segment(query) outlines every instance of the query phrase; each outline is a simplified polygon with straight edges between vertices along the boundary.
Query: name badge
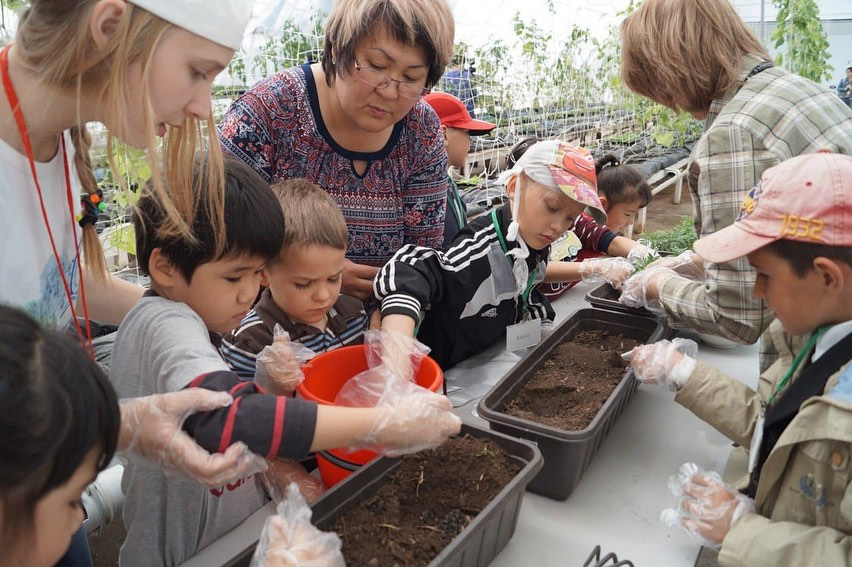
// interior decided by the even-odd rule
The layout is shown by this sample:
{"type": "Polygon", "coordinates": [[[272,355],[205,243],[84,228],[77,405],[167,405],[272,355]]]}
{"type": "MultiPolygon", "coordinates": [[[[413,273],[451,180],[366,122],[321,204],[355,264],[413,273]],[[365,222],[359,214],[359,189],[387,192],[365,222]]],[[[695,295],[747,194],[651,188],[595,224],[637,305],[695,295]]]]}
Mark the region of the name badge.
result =
{"type": "Polygon", "coordinates": [[[507,327],[506,332],[506,349],[510,352],[537,345],[541,340],[542,327],[540,319],[530,319],[507,327]]]}

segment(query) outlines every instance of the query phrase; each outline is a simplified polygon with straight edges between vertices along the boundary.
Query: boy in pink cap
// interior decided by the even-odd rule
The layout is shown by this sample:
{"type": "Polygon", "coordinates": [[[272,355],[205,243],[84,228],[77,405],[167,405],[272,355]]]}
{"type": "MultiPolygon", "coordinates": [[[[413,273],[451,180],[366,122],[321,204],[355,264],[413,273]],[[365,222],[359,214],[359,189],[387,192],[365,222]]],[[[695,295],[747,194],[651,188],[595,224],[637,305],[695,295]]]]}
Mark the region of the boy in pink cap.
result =
{"type": "Polygon", "coordinates": [[[461,231],[446,252],[410,245],[402,247],[379,273],[374,283],[374,293],[381,302],[382,328],[412,336],[417,325],[417,339],[431,348],[431,356],[445,369],[489,347],[503,336],[508,327],[523,322],[541,327],[552,322],[555,316],[553,309],[538,289],[544,277],[551,244],[571,227],[575,219],[586,210],[603,223],[606,217],[596,191],[594,162],[588,151],[559,141],[544,141],[531,146],[508,174],[507,189],[511,202],[475,219],[461,231]]]}
{"type": "MultiPolygon", "coordinates": [[[[442,92],[431,92],[422,99],[433,108],[438,116],[441,124],[441,131],[444,137],[444,143],[448,156],[448,163],[450,167],[463,168],[470,146],[472,136],[484,135],[493,130],[497,125],[485,121],[473,119],[463,102],[453,95],[442,92]]],[[[466,207],[459,194],[458,187],[450,175],[450,184],[447,197],[447,211],[445,223],[443,247],[447,248],[458,232],[467,225],[466,214],[466,207]]]]}
{"type": "Polygon", "coordinates": [[[767,302],[778,318],[770,325],[770,335],[781,356],[760,378],[757,391],[680,352],[682,339],[638,347],[627,354],[640,382],[661,384],[677,392],[674,399],[744,448],[750,447],[748,474],[733,486],[725,485],[715,473],[703,474],[693,464],[681,469],[683,499],[672,516],[704,541],[720,546],[719,565],[848,565],[852,552],[852,296],[852,156],[820,153],[797,156],[767,170],[746,198],[735,223],[694,243],[696,252],[711,262],[724,262],[745,256],[757,273],[753,294],[767,302]]]}

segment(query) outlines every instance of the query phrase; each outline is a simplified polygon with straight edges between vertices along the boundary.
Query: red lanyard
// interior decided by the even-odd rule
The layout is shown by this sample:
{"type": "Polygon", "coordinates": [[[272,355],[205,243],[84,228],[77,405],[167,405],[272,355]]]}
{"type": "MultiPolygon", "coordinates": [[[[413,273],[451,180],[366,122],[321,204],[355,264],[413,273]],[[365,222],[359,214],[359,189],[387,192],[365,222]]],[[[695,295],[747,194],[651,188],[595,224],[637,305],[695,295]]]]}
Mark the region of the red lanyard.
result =
{"type": "Polygon", "coordinates": [[[7,46],[0,51],[0,68],[5,91],[17,125],[28,159],[32,175],[37,191],[43,219],[60,276],[62,280],[66,297],[68,300],[74,325],[82,344],[86,346],[93,360],[95,359],[92,342],[92,337],[83,278],[83,270],[80,256],[78,236],[75,226],[76,217],[64,134],[60,136],[66,186],[66,192],[75,247],[76,260],[79,271],[79,286],[86,327],[84,332],[78,321],[70,286],[64,271],[61,259],[56,247],[54,238],[47,214],[42,192],[38,179],[31,142],[16,92],[12,84],[9,74],[8,54],[11,46],[7,46]]]}

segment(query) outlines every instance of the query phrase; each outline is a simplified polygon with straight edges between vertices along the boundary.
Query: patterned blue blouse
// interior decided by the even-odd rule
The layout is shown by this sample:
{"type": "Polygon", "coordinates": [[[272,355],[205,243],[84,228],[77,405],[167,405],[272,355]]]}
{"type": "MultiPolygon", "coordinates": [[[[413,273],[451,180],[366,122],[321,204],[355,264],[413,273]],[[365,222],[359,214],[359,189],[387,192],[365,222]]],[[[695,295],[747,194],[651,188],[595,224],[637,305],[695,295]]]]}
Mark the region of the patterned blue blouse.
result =
{"type": "Polygon", "coordinates": [[[219,137],[225,151],[248,164],[272,183],[283,179],[305,178],[326,190],[342,209],[349,231],[347,258],[355,262],[377,266],[384,265],[398,249],[407,244],[439,248],[442,244],[448,183],[447,158],[437,116],[428,104],[419,100],[409,113],[396,124],[386,146],[377,152],[353,152],[340,147],[331,137],[321,116],[314,76],[309,64],[283,71],[259,82],[232,104],[219,126],[219,137]],[[368,164],[362,176],[354,171],[353,160],[365,160],[368,164]]]}

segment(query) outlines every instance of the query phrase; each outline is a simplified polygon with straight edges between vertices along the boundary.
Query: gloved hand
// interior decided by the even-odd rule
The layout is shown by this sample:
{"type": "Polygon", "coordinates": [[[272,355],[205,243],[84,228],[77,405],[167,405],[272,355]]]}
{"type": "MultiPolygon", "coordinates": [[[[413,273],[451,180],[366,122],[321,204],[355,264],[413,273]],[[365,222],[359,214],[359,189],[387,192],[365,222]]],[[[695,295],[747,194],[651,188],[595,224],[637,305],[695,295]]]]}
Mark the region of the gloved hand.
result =
{"type": "Polygon", "coordinates": [[[325,493],[325,488],[321,480],[307,472],[299,462],[281,459],[268,459],[269,469],[263,474],[262,479],[268,493],[275,502],[281,502],[285,497],[287,489],[290,484],[296,484],[307,502],[312,503],[325,493]]]}
{"type": "Polygon", "coordinates": [[[380,453],[391,456],[406,454],[436,447],[460,431],[461,419],[453,413],[449,398],[425,389],[411,382],[397,380],[397,392],[386,392],[376,407],[380,412],[380,416],[360,447],[368,447],[380,453]]]}
{"type": "Polygon", "coordinates": [[[422,361],[428,354],[430,350],[425,344],[421,343],[412,337],[398,332],[386,330],[367,330],[365,334],[366,355],[369,368],[375,368],[383,365],[399,376],[409,380],[413,380],[422,361]]]}
{"type": "Polygon", "coordinates": [[[585,260],[580,263],[580,273],[582,281],[605,281],[611,285],[614,289],[620,289],[624,281],[631,276],[634,271],[633,264],[625,258],[617,257],[608,257],[604,258],[594,258],[585,260]]]}
{"type": "Polygon", "coordinates": [[[629,307],[638,308],[643,307],[652,311],[661,312],[662,310],[659,300],[659,292],[662,285],[668,278],[678,275],[672,270],[667,268],[655,268],[649,267],[634,274],[623,283],[621,295],[619,301],[629,307]]]}
{"type": "Polygon", "coordinates": [[[298,385],[305,379],[300,366],[314,357],[316,353],[301,343],[292,343],[288,333],[277,323],[274,329],[273,343],[263,348],[257,356],[254,382],[268,393],[280,396],[287,396],[292,395],[298,385]]]}
{"type": "Polygon", "coordinates": [[[649,264],[647,268],[666,268],[671,269],[681,276],[694,280],[704,280],[705,274],[703,260],[699,255],[692,251],[688,250],[676,256],[672,256],[662,257],[649,264]]]}
{"type": "Polygon", "coordinates": [[[678,498],[676,507],[664,510],[661,515],[661,520],[669,526],[680,525],[705,545],[718,548],[731,527],[746,513],[753,513],[755,509],[753,500],[725,484],[717,472],[701,470],[695,463],[686,463],[680,467],[677,473],[669,478],[669,489],[678,498]]]}
{"type": "Polygon", "coordinates": [[[243,443],[234,443],[222,454],[209,454],[181,429],[186,418],[195,412],[213,410],[230,405],[234,399],[226,392],[216,392],[200,388],[190,388],[181,391],[123,400],[121,402],[121,424],[119,442],[120,449],[145,458],[167,469],[195,479],[211,489],[266,470],[267,466],[265,459],[251,453],[243,443]]]}
{"type": "Polygon", "coordinates": [[[341,541],[334,532],[323,532],[310,523],[312,512],[300,493],[297,485],[293,483],[288,486],[286,499],[278,505],[276,514],[267,518],[250,567],[345,567],[345,563],[341,550],[341,541]]]}
{"type": "Polygon", "coordinates": [[[636,243],[630,250],[628,254],[627,259],[631,264],[635,265],[641,262],[646,264],[651,261],[660,257],[659,253],[650,244],[647,240],[640,239],[636,243]]]}
{"type": "Polygon", "coordinates": [[[695,358],[698,352],[697,343],[688,339],[676,338],[672,341],[664,340],[649,344],[637,346],[622,356],[633,369],[636,377],[641,382],[647,384],[658,384],[672,391],[680,389],[693,372],[696,363],[695,358]]]}

